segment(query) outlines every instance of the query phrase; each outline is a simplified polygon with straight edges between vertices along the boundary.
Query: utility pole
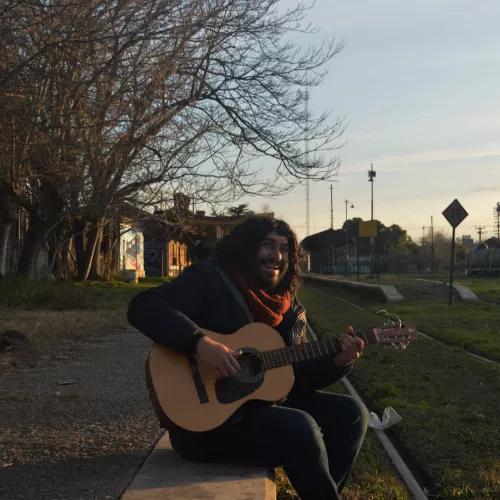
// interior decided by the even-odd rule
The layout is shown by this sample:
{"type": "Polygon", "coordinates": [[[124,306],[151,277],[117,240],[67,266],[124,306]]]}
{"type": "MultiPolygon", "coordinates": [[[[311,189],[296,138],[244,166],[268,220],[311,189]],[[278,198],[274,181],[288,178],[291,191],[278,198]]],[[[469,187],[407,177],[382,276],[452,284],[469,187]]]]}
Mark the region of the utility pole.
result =
{"type": "Polygon", "coordinates": [[[333,230],[333,185],[330,185],[331,203],[330,211],[331,211],[330,218],[331,220],[330,219],[331,224],[330,225],[330,229],[333,230]]]}
{"type": "Polygon", "coordinates": [[[495,208],[494,209],[494,221],[497,227],[497,237],[500,241],[500,202],[497,202],[497,204],[495,208]]]}
{"type": "Polygon", "coordinates": [[[482,235],[487,233],[484,231],[485,227],[477,227],[476,225],[475,229],[477,230],[479,237],[479,244],[481,244],[482,240],[482,235]]]}
{"type": "MultiPolygon", "coordinates": [[[[330,211],[331,209],[331,217],[330,215],[331,221],[330,228],[332,231],[332,236],[333,234],[333,186],[331,183],[330,187],[331,201],[330,211]]],[[[335,247],[332,239],[332,256],[331,254],[332,262],[332,276],[334,275],[335,257],[335,247]]]]}
{"type": "MultiPolygon", "coordinates": [[[[376,172],[373,169],[373,163],[371,163],[371,167],[368,173],[369,181],[371,184],[371,219],[373,222],[374,212],[374,199],[373,195],[374,185],[374,180],[376,176],[376,172]]],[[[372,262],[371,271],[371,278],[374,279],[374,263],[375,243],[375,239],[373,236],[371,239],[371,258],[372,262]]],[[[358,271],[359,273],[359,268],[358,271]]]]}
{"type": "Polygon", "coordinates": [[[371,167],[371,168],[368,172],[369,182],[371,182],[371,220],[373,220],[374,210],[373,211],[374,203],[373,196],[373,192],[374,178],[376,177],[376,173],[373,169],[373,164],[372,162],[371,167]]]}
{"type": "MultiPolygon", "coordinates": [[[[309,158],[309,97],[309,92],[306,88],[305,95],[305,112],[306,116],[305,139],[305,160],[308,165],[309,158]]],[[[309,236],[310,232],[310,202],[309,195],[310,197],[309,184],[309,175],[307,175],[306,182],[306,236],[309,236]]]]}
{"type": "Polygon", "coordinates": [[[431,216],[431,271],[435,270],[434,269],[434,233],[433,220],[433,216],[431,216]]]}
{"type": "Polygon", "coordinates": [[[348,263],[349,261],[348,244],[348,203],[351,203],[351,208],[354,208],[354,206],[350,201],[346,199],[344,201],[346,205],[346,253],[346,276],[348,273],[348,263]]]}
{"type": "Polygon", "coordinates": [[[427,250],[424,251],[425,237],[425,233],[426,227],[424,226],[422,226],[422,231],[423,229],[421,248],[422,248],[423,264],[423,269],[425,270],[426,265],[425,267],[426,261],[425,263],[426,257],[426,252],[427,250]]]}

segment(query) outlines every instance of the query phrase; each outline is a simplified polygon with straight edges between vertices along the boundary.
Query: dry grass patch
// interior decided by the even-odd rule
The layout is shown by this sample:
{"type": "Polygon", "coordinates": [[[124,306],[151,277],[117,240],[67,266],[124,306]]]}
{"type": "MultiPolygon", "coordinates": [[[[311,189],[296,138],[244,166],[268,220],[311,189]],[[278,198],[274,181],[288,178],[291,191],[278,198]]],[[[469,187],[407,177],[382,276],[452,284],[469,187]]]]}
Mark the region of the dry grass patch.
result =
{"type": "Polygon", "coordinates": [[[116,309],[55,311],[51,310],[0,310],[0,333],[11,330],[19,331],[27,337],[27,341],[14,344],[11,350],[0,355],[0,371],[9,371],[13,369],[32,368],[49,361],[66,356],[68,351],[74,347],[74,343],[123,328],[127,325],[125,308],[116,309]]]}

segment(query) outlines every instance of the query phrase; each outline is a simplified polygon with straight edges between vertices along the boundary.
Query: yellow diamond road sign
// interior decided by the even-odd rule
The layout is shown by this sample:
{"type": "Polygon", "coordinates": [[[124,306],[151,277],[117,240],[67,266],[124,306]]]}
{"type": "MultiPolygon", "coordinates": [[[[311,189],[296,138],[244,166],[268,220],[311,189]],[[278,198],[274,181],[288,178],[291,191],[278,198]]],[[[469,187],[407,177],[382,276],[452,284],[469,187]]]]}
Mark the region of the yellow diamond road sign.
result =
{"type": "Polygon", "coordinates": [[[442,213],[447,220],[454,229],[468,216],[468,214],[461,204],[460,204],[456,198],[442,213]]]}

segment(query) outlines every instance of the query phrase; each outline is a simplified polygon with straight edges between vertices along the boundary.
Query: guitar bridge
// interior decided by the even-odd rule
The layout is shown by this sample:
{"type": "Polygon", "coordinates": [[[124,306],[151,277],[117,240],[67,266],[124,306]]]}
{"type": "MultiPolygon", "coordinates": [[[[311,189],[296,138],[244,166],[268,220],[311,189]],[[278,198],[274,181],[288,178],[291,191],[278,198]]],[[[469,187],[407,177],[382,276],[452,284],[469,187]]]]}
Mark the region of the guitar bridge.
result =
{"type": "Polygon", "coordinates": [[[188,361],[193,379],[200,403],[203,404],[208,403],[209,401],[208,395],[197,363],[195,357],[189,357],[188,361]]]}

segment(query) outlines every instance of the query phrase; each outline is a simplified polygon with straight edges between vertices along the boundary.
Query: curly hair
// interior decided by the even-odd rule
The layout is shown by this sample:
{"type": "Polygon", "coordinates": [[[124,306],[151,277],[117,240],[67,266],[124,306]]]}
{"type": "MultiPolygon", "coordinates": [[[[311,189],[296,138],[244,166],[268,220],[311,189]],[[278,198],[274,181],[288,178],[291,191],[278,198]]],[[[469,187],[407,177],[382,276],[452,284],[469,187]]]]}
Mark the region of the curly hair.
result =
{"type": "Polygon", "coordinates": [[[288,291],[294,294],[300,282],[299,265],[302,255],[300,247],[295,234],[288,224],[282,220],[264,216],[253,216],[238,225],[218,243],[215,252],[215,259],[244,270],[248,268],[256,257],[261,244],[267,234],[274,232],[287,238],[289,250],[288,255],[288,269],[276,289],[277,294],[288,291]]]}

